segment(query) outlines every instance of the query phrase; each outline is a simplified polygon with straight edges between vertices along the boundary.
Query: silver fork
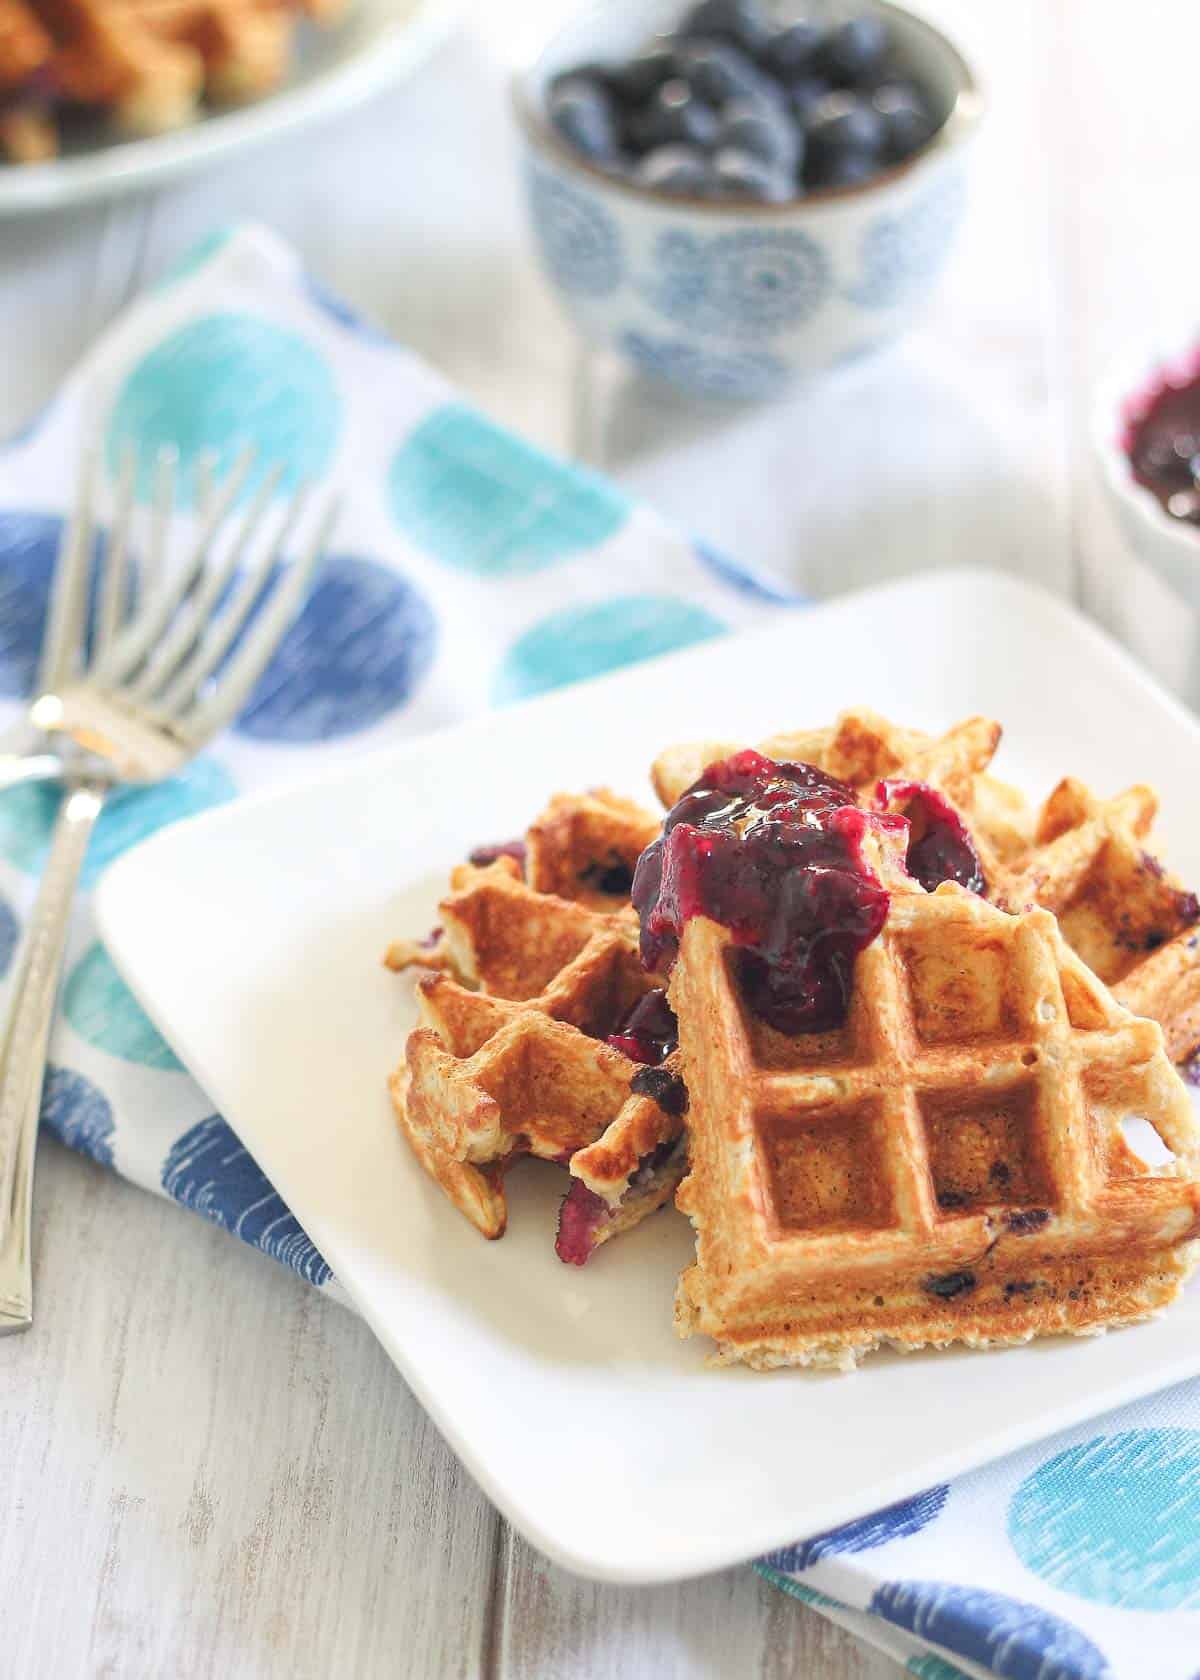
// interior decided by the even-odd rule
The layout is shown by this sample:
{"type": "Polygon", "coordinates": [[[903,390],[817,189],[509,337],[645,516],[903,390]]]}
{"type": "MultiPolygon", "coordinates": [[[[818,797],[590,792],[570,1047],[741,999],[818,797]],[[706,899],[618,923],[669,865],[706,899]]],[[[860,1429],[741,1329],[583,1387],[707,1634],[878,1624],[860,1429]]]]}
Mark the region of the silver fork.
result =
{"type": "Polygon", "coordinates": [[[303,488],[272,521],[271,508],[283,470],[268,472],[243,515],[231,518],[254,461],[244,454],[216,490],[205,473],[194,531],[177,568],[166,568],[177,474],[173,456],[163,453],[155,463],[155,485],[137,609],[130,607],[137,465],[130,455],[122,462],[108,538],[96,562],[98,578],[90,653],[86,646],[89,581],[94,546],[97,470],[94,456],[83,461],[74,511],[60,550],[35,701],[29,712],[41,755],[56,758],[64,791],[0,1042],[0,1332],[23,1330],[33,1322],[30,1240],[33,1171],[45,1064],[73,897],[91,833],[109,795],[121,785],[155,782],[176,773],[238,713],[299,609],[331,533],[337,510],[332,500],[316,510],[310,533],[235,652],[230,651],[305,518],[308,496],[303,488]]]}

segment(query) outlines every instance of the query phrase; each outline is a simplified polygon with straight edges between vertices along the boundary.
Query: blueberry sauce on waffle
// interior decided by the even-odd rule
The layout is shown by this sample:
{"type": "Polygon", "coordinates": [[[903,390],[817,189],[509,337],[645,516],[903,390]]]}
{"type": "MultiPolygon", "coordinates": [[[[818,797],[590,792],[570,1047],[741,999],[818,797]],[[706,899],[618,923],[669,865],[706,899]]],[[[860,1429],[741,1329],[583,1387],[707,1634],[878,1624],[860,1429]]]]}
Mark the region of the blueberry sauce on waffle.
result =
{"type": "Polygon", "coordinates": [[[678,1033],[676,1018],[668,1003],[665,988],[653,988],[636,1003],[625,1020],[606,1041],[610,1046],[621,1051],[635,1062],[655,1066],[663,1061],[677,1047],[678,1033]]]}
{"type": "Polygon", "coordinates": [[[845,1021],[855,956],[878,936],[886,919],[890,895],[863,858],[862,841],[870,826],[899,824],[903,819],[861,811],[850,786],[807,764],[776,762],[750,749],[710,766],[668,813],[662,837],[641,854],[631,894],[640,918],[642,962],[653,972],[670,972],[686,921],[701,914],[729,929],[739,949],[740,985],[748,1006],[768,1024],[786,1033],[830,1030],[845,1021]]]}
{"type": "Polygon", "coordinates": [[[882,810],[901,805],[910,825],[910,838],[906,855],[906,868],[927,891],[933,891],[943,881],[953,881],[976,893],[984,893],[985,882],[978,854],[961,816],[940,792],[923,782],[891,779],[880,781],[876,789],[876,802],[882,810]]]}

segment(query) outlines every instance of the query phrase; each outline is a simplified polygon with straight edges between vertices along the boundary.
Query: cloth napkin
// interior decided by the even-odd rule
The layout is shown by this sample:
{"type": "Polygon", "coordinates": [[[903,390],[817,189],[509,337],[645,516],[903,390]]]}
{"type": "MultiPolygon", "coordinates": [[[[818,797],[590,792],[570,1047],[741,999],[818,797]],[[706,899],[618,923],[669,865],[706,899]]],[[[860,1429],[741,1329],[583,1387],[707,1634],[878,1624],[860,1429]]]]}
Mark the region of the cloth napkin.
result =
{"type": "MultiPolygon", "coordinates": [[[[142,1186],[200,1212],[334,1296],[341,1294],[328,1266],[253,1160],[139,1009],[97,940],[87,894],[109,862],[159,826],[320,765],[324,757],[442,726],[477,711],[764,620],[801,600],[674,530],[605,481],[552,458],[480,415],[431,370],[323,290],[285,246],[260,228],[214,233],[103,337],[43,413],[0,451],[0,729],[33,682],[59,535],[81,438],[101,436],[110,473],[130,441],[146,456],[172,443],[185,477],[209,450],[226,462],[247,438],[299,476],[331,474],[348,487],[347,514],[309,602],[233,729],[173,782],[113,799],[89,850],[46,1083],[42,1122],[65,1142],[142,1186]]],[[[988,1675],[1020,1680],[1200,1680],[1200,1382],[1143,1402],[844,1527],[777,1552],[756,1565],[769,1580],[890,1653],[922,1680],[988,1675]]],[[[10,970],[58,804],[51,787],[0,791],[0,991],[10,970]]]]}

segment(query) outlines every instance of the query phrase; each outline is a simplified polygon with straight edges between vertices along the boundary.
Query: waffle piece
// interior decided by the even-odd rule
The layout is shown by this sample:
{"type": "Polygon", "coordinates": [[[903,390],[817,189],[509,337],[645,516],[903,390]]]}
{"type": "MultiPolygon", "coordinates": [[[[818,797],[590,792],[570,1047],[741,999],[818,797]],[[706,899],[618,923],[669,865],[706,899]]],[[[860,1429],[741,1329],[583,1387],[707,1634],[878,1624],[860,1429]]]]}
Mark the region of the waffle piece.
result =
{"type": "MultiPolygon", "coordinates": [[[[562,1163],[615,1127],[614,1138],[649,1140],[644,1155],[654,1154],[665,1132],[677,1140],[680,1121],[638,1085],[661,1071],[642,1067],[605,1043],[653,985],[637,956],[637,923],[627,906],[605,913],[534,889],[523,880],[517,860],[502,856],[486,867],[462,866],[454,873],[455,889],[441,904],[443,954],[450,969],[424,976],[417,987],[421,1024],[409,1036],[404,1060],[390,1084],[397,1120],[418,1158],[458,1209],[488,1238],[502,1235],[507,1220],[502,1176],[516,1158],[528,1154],[562,1163]]],[[[669,1199],[682,1170],[678,1150],[660,1152],[654,1161],[632,1160],[620,1186],[611,1174],[602,1205],[593,1206],[585,1183],[574,1194],[564,1257],[579,1263],[615,1231],[618,1206],[623,1230],[669,1199]]]]}
{"type": "Polygon", "coordinates": [[[1200,1140],[1186,1091],[1165,1055],[1160,1028],[1128,1014],[1065,943],[1052,916],[1038,909],[1014,918],[951,883],[928,895],[895,884],[884,932],[858,956],[846,1026],[838,1032],[788,1037],[758,1022],[739,1000],[729,932],[703,917],[687,922],[670,986],[689,1094],[690,1170],[676,1198],[697,1229],[697,1260],[680,1278],[676,1328],[714,1337],[718,1359],[765,1367],[813,1364],[849,1367],[874,1347],[1015,1343],[1049,1331],[1084,1333],[1150,1316],[1171,1302],[1194,1263],[1200,1220],[1200,1140]],[[1121,1124],[1132,1115],[1149,1121],[1174,1158],[1167,1173],[1153,1172],[1126,1144],[1121,1124]]]}
{"type": "Polygon", "coordinates": [[[534,890],[553,894],[603,911],[627,902],[638,857],[659,833],[661,821],[632,801],[625,800],[604,787],[582,795],[556,794],[526,834],[526,877],[534,890]]]}
{"type": "Polygon", "coordinates": [[[1067,777],[1055,788],[1039,814],[1034,843],[989,881],[989,897],[1010,911],[1038,905],[1055,913],[1065,940],[1133,1013],[1150,1017],[1162,1025],[1169,1055],[1177,1062],[1190,1057],[1200,1041],[1200,904],[1145,846],[1157,809],[1157,798],[1149,787],[1136,786],[1109,800],[1098,800],[1081,782],[1067,777]]]}
{"type": "Polygon", "coordinates": [[[583,1264],[596,1247],[636,1225],[672,1198],[687,1168],[686,1114],[688,1099],[677,1052],[659,1066],[640,1066],[633,1072],[628,1099],[596,1141],[577,1150],[567,1163],[574,1181],[561,1206],[556,1251],[566,1263],[583,1264]]]}
{"type": "MultiPolygon", "coordinates": [[[[966,821],[980,859],[986,895],[1009,911],[1041,905],[1058,916],[1066,940],[1133,1013],[1150,1017],[1162,1026],[1172,1060],[1186,1061],[1200,1049],[1200,905],[1144,846],[1158,807],[1153,790],[1139,785],[1108,801],[1099,801],[1079,780],[1064,778],[1034,818],[1021,794],[985,772],[1000,737],[1000,726],[983,718],[970,719],[935,739],[893,725],[864,709],[843,713],[831,729],[788,732],[774,736],[760,748],[767,756],[811,763],[853,786],[869,804],[880,780],[924,782],[947,797],[966,821]]],[[[656,761],[652,776],[658,795],[669,805],[696,779],[705,764],[734,750],[726,743],[712,742],[670,749],[656,761]]]]}
{"type": "MultiPolygon", "coordinates": [[[[513,880],[525,880],[534,891],[607,913],[625,912],[630,920],[629,890],[637,858],[658,832],[661,822],[646,810],[602,787],[581,795],[556,794],[528,829],[523,839],[479,848],[471,858],[500,863],[513,880]]],[[[425,939],[393,941],[385,956],[385,964],[397,972],[412,966],[453,972],[473,984],[488,984],[477,972],[476,927],[451,914],[451,925],[438,927],[425,939]]],[[[477,864],[465,863],[450,872],[452,894],[472,885],[477,864]]]]}

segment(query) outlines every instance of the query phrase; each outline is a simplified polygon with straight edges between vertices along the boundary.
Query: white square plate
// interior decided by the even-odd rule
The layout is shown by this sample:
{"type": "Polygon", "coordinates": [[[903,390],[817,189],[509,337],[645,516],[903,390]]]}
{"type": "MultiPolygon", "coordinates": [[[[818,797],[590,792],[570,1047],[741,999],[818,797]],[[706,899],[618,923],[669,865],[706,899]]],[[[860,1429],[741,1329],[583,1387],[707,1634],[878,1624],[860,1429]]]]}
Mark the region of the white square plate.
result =
{"type": "Polygon", "coordinates": [[[394,1127],[384,1086],[411,1019],[410,985],[379,966],[388,938],[428,927],[447,868],[473,844],[517,833],[553,790],[603,784],[647,798],[646,766],[664,744],[709,735],[753,740],[780,727],[817,724],[858,702],[929,730],[981,711],[1005,722],[1000,771],[1040,798],[1068,770],[1108,793],[1141,779],[1161,789],[1170,856],[1185,878],[1200,882],[1200,826],[1193,818],[1200,727],[1097,631],[1047,595],[994,575],[956,573],[924,577],[792,615],[767,632],[713,643],[346,764],[312,783],[234,805],[158,834],[110,869],[99,896],[101,931],[129,984],[288,1201],[454,1449],[496,1504],[543,1552],[580,1573],[626,1582],[667,1580],[714,1569],[845,1521],[1095,1413],[1200,1371],[1200,1293],[1193,1291],[1163,1320],[1094,1340],[1057,1339],[1005,1351],[872,1357],[855,1376],[709,1369],[703,1340],[677,1341],[671,1325],[673,1282],[692,1249],[688,1225],[671,1209],[606,1248],[582,1271],[560,1265],[552,1249],[561,1171],[533,1162],[512,1174],[509,1234],[487,1245],[420,1172],[394,1127]]]}

